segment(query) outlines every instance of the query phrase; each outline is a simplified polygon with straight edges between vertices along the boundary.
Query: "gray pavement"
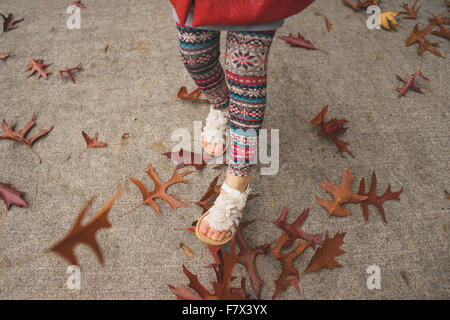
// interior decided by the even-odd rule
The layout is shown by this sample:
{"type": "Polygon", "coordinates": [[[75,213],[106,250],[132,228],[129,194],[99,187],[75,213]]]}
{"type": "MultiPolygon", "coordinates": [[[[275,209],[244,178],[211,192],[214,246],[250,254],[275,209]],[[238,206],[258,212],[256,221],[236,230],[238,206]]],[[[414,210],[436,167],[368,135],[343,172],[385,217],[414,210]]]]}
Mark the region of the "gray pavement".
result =
{"type": "MultiPolygon", "coordinates": [[[[187,226],[200,215],[201,209],[193,205],[173,212],[166,203],[158,200],[161,210],[158,215],[147,205],[122,218],[118,216],[142,201],[141,193],[127,178],[141,179],[150,188],[152,183],[145,173],[149,161],[163,180],[171,176],[173,164],[159,153],[177,144],[170,137],[176,128],[185,128],[193,133],[194,121],[204,119],[208,111],[208,104],[195,104],[175,99],[180,86],[196,89],[179,58],[177,36],[168,1],[154,0],[85,0],[86,8],[81,10],[81,30],[68,30],[66,26],[68,1],[46,0],[1,0],[0,13],[13,12],[17,18],[25,18],[15,30],[0,35],[0,52],[9,51],[14,55],[0,64],[0,119],[13,120],[19,129],[36,113],[38,125],[31,132],[54,125],[54,130],[34,144],[34,150],[42,157],[42,165],[24,145],[0,140],[0,180],[24,192],[29,208],[12,207],[7,213],[0,200],[0,299],[175,299],[166,284],[188,285],[181,266],[185,264],[208,288],[215,275],[203,266],[213,262],[204,245],[188,232],[172,231],[173,227],[187,226]],[[67,262],[45,251],[68,231],[86,201],[95,194],[96,200],[87,218],[91,218],[122,184],[128,187],[110,211],[111,229],[100,231],[97,237],[104,254],[105,266],[101,267],[93,253],[85,246],[77,246],[76,253],[82,266],[81,291],[66,288],[67,262]],[[47,69],[54,72],[48,80],[27,78],[25,68],[30,57],[55,63],[47,69]],[[82,129],[92,136],[98,130],[100,139],[109,143],[108,148],[89,150],[77,159],[85,144],[81,134],[82,129]],[[76,74],[76,84],[59,80],[58,70],[81,63],[85,70],[76,74]],[[195,258],[188,258],[177,245],[181,241],[194,251],[195,258]],[[129,139],[121,139],[127,131],[129,139]]],[[[280,171],[274,176],[261,176],[256,169],[252,188],[262,196],[248,203],[244,219],[277,219],[284,205],[288,207],[288,222],[292,221],[305,208],[312,208],[304,229],[309,232],[319,232],[327,211],[316,204],[315,197],[331,198],[320,186],[324,177],[336,184],[340,182],[340,172],[351,166],[355,175],[354,192],[363,176],[369,182],[373,170],[377,173],[379,194],[385,191],[389,182],[394,190],[405,188],[399,200],[385,203],[387,225],[371,205],[369,221],[365,221],[360,205],[346,205],[354,215],[345,218],[331,217],[327,223],[329,233],[347,232],[343,249],[348,253],[336,258],[344,267],[301,275],[299,295],[291,286],[280,299],[449,299],[449,205],[443,190],[449,191],[449,62],[428,52],[418,57],[415,46],[405,47],[404,41],[417,21],[400,19],[398,32],[366,29],[367,14],[354,12],[337,0],[317,0],[301,14],[287,20],[277,35],[299,32],[330,54],[290,47],[279,38],[274,41],[270,57],[268,99],[264,127],[280,129],[280,171]],[[317,130],[309,122],[325,104],[330,106],[328,117],[348,119],[348,131],[343,137],[356,157],[340,154],[332,143],[317,136],[317,130]],[[417,80],[425,95],[409,92],[402,98],[397,98],[395,73],[405,77],[415,72],[422,63],[423,74],[431,81],[417,80]],[[377,264],[381,269],[381,290],[368,290],[366,268],[377,264]],[[321,12],[333,22],[333,30],[327,33],[321,12]]],[[[187,199],[198,200],[218,171],[208,167],[187,176],[189,183],[174,185],[170,191],[187,199]]],[[[271,256],[257,256],[257,267],[264,282],[262,299],[270,299],[280,272],[278,262],[271,256]]],[[[252,246],[274,241],[281,233],[277,226],[258,221],[247,229],[252,246]]],[[[437,14],[447,9],[443,0],[420,1],[419,21],[422,28],[427,24],[428,11],[437,14]]],[[[306,267],[314,252],[309,248],[294,262],[300,271],[306,267]]],[[[382,1],[383,11],[398,11],[403,0],[382,1]]],[[[429,35],[429,40],[439,40],[442,55],[450,56],[448,40],[429,35]]]]}

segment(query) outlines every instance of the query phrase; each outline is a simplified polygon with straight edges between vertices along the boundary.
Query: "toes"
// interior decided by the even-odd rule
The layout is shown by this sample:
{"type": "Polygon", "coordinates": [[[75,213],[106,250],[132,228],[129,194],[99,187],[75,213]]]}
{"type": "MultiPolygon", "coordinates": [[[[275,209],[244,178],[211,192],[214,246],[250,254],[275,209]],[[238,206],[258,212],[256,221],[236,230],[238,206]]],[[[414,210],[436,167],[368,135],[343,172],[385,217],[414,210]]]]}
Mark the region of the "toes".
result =
{"type": "Polygon", "coordinates": [[[214,153],[217,154],[221,154],[223,152],[223,148],[224,148],[223,144],[219,143],[220,144],[216,144],[214,149],[214,153]]]}
{"type": "Polygon", "coordinates": [[[226,236],[228,232],[221,232],[218,238],[219,241],[222,241],[225,237],[226,239],[226,236]]]}
{"type": "Polygon", "coordinates": [[[201,224],[199,229],[200,231],[203,235],[207,235],[207,234],[210,229],[208,221],[203,221],[202,224],[201,224]]]}
{"type": "Polygon", "coordinates": [[[215,232],[214,230],[210,228],[210,229],[207,234],[207,237],[212,239],[213,236],[215,232]]]}

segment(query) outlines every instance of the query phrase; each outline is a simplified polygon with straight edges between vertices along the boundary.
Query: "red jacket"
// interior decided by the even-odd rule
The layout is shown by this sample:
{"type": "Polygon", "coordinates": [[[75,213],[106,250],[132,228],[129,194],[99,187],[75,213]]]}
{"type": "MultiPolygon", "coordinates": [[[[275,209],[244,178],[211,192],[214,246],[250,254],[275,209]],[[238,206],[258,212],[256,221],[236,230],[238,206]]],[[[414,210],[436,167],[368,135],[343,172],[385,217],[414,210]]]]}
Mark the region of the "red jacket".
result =
{"type": "Polygon", "coordinates": [[[194,5],[193,27],[212,25],[245,25],[260,24],[270,22],[288,17],[297,14],[311,4],[315,0],[194,0],[170,0],[178,16],[181,25],[184,25],[192,5],[194,5]]]}

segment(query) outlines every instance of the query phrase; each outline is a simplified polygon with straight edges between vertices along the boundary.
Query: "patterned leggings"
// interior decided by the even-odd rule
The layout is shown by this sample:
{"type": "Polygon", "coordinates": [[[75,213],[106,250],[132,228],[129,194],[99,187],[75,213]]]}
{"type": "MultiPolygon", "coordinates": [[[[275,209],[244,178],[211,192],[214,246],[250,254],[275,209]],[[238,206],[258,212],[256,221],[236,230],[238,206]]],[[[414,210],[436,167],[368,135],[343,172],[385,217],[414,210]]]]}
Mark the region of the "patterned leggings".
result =
{"type": "Polygon", "coordinates": [[[267,68],[269,50],[276,30],[262,31],[228,31],[227,35],[225,56],[226,66],[225,74],[219,61],[220,51],[220,31],[213,31],[177,25],[180,46],[181,58],[193,80],[211,103],[214,109],[222,109],[229,108],[230,145],[228,151],[228,172],[237,176],[249,176],[252,162],[257,151],[257,140],[263,120],[266,102],[267,68]]]}

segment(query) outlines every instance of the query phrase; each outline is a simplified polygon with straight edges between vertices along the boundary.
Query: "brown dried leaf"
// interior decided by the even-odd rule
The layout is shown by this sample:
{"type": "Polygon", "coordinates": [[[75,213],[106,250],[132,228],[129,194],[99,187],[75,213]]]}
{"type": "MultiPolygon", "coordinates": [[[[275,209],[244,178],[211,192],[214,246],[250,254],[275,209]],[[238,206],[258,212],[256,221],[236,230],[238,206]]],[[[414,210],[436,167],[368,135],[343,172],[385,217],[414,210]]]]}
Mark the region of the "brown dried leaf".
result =
{"type": "Polygon", "coordinates": [[[405,40],[405,44],[406,46],[410,46],[416,42],[418,42],[419,46],[417,52],[420,56],[424,51],[429,51],[437,56],[442,57],[443,57],[442,54],[434,47],[439,44],[436,42],[428,42],[425,38],[425,36],[429,34],[431,32],[435,25],[432,24],[428,26],[422,30],[419,30],[418,25],[417,23],[414,28],[409,37],[405,40]]]}
{"type": "MultiPolygon", "coordinates": [[[[25,136],[31,128],[35,125],[36,121],[36,117],[33,113],[32,119],[20,130],[18,132],[13,130],[13,122],[8,126],[4,119],[2,122],[1,128],[4,134],[0,135],[0,140],[7,140],[16,141],[24,144],[28,147],[34,152],[32,148],[32,144],[38,139],[52,130],[53,126],[48,129],[44,129],[31,138],[25,138],[25,136]]],[[[40,157],[35,153],[38,158],[40,163],[42,163],[40,157]]]]}
{"type": "Polygon", "coordinates": [[[61,80],[61,81],[65,80],[63,78],[63,73],[67,74],[67,75],[72,82],[75,83],[75,80],[72,74],[73,71],[78,71],[82,70],[82,66],[81,62],[78,66],[71,68],[65,68],[64,70],[60,70],[59,72],[61,80]]]}
{"type": "Polygon", "coordinates": [[[121,194],[122,190],[118,190],[109,201],[108,200],[89,223],[82,225],[82,221],[93,202],[95,197],[92,197],[81,211],[70,231],[66,236],[51,248],[49,250],[59,255],[72,265],[79,265],[78,260],[74,252],[75,246],[81,243],[85,244],[93,250],[102,265],[104,265],[103,255],[100,247],[96,239],[96,234],[99,229],[106,228],[110,228],[111,224],[108,220],[108,214],[117,197],[121,194]]]}
{"type": "Polygon", "coordinates": [[[341,216],[350,216],[351,212],[347,209],[341,206],[343,204],[348,202],[353,203],[358,203],[362,201],[367,199],[368,197],[353,193],[351,190],[351,185],[354,178],[352,174],[352,169],[351,167],[347,170],[342,172],[342,182],[338,185],[334,185],[328,182],[328,181],[325,177],[321,186],[324,189],[332,195],[334,200],[332,201],[325,200],[318,197],[316,197],[316,200],[319,205],[327,208],[329,213],[327,219],[330,215],[341,216]]]}
{"type": "Polygon", "coordinates": [[[302,242],[300,239],[296,248],[289,252],[281,255],[280,251],[285,245],[285,244],[290,238],[289,234],[285,233],[281,235],[281,236],[275,246],[271,250],[272,255],[278,260],[280,261],[281,265],[282,272],[279,278],[275,281],[276,287],[272,299],[275,299],[281,292],[285,290],[290,286],[294,286],[299,293],[298,281],[299,279],[299,274],[292,261],[303,252],[311,243],[311,241],[307,242],[302,242]]]}
{"type": "MultiPolygon", "coordinates": [[[[153,199],[159,198],[163,200],[175,211],[180,207],[188,207],[188,205],[184,203],[179,201],[172,196],[167,194],[167,188],[174,184],[182,182],[187,184],[187,180],[183,179],[184,176],[194,171],[186,171],[178,174],[178,170],[174,167],[174,172],[170,180],[166,182],[162,182],[156,174],[151,164],[148,164],[148,168],[147,173],[154,183],[154,189],[150,192],[141,181],[131,178],[130,179],[140,190],[143,196],[143,204],[146,204],[152,207],[155,211],[159,212],[159,208],[157,204],[153,199]]],[[[128,214],[129,212],[121,215],[122,216],[128,214]]]]}
{"type": "Polygon", "coordinates": [[[182,248],[186,256],[191,257],[189,258],[194,258],[195,256],[194,252],[183,243],[181,242],[179,242],[180,249],[181,248],[182,248]]]}
{"type": "Polygon", "coordinates": [[[277,226],[282,229],[289,234],[289,238],[286,242],[284,246],[287,247],[291,246],[296,239],[302,239],[306,241],[311,241],[311,245],[314,250],[316,245],[321,245],[324,243],[321,239],[323,234],[322,233],[311,235],[313,234],[308,234],[301,229],[306,219],[309,212],[309,208],[305,209],[299,217],[291,224],[287,224],[285,221],[286,219],[287,209],[285,206],[279,218],[273,222],[277,226]]]}
{"type": "Polygon", "coordinates": [[[6,58],[10,57],[10,53],[9,52],[7,53],[0,53],[0,59],[3,60],[8,59],[6,58]]]}
{"type": "Polygon", "coordinates": [[[322,129],[318,132],[318,136],[328,136],[341,152],[345,152],[353,156],[351,152],[349,151],[347,147],[350,144],[336,137],[346,132],[348,128],[343,127],[347,120],[343,119],[338,120],[336,119],[332,119],[327,122],[323,121],[328,110],[328,106],[325,106],[321,111],[315,118],[311,120],[311,124],[319,127],[322,129]]]}
{"type": "Polygon", "coordinates": [[[405,14],[408,15],[404,18],[407,19],[417,19],[417,14],[419,10],[421,7],[421,5],[416,8],[415,7],[418,1],[419,0],[416,0],[411,8],[407,3],[403,3],[402,6],[403,10],[404,9],[406,10],[399,13],[401,14],[405,14]]]}
{"type": "Polygon", "coordinates": [[[367,195],[368,196],[367,200],[362,201],[361,204],[363,211],[365,219],[368,220],[369,215],[369,211],[368,207],[369,203],[375,205],[382,216],[384,221],[387,223],[383,206],[384,202],[391,200],[400,200],[399,196],[402,192],[403,188],[396,192],[391,192],[391,187],[389,183],[387,190],[381,197],[377,197],[376,193],[377,187],[377,179],[374,170],[372,174],[371,186],[369,192],[365,194],[365,177],[360,181],[359,192],[360,195],[367,195]]]}
{"type": "Polygon", "coordinates": [[[346,233],[336,233],[333,238],[329,238],[327,230],[326,234],[325,241],[322,247],[318,248],[312,258],[307,268],[303,272],[303,274],[309,272],[313,271],[317,271],[323,268],[331,269],[337,267],[342,267],[334,258],[345,253],[346,252],[339,247],[344,243],[343,240],[346,233]]]}
{"type": "Polygon", "coordinates": [[[45,79],[48,79],[48,75],[52,73],[45,70],[44,69],[49,66],[53,64],[51,63],[45,64],[41,63],[43,62],[42,60],[38,60],[30,59],[30,61],[26,68],[26,71],[30,70],[29,74],[28,74],[27,78],[31,77],[36,71],[37,73],[37,78],[38,80],[41,76],[45,79]]]}
{"type": "Polygon", "coordinates": [[[184,87],[181,87],[177,95],[177,98],[190,100],[193,101],[208,102],[209,104],[209,100],[207,99],[202,99],[198,97],[201,93],[201,88],[197,88],[197,89],[188,94],[187,92],[187,88],[183,86],[184,87]]]}
{"type": "Polygon", "coordinates": [[[25,19],[16,20],[14,14],[10,13],[7,17],[0,13],[0,15],[3,19],[3,32],[6,32],[17,28],[16,24],[23,21],[25,19]]]}

